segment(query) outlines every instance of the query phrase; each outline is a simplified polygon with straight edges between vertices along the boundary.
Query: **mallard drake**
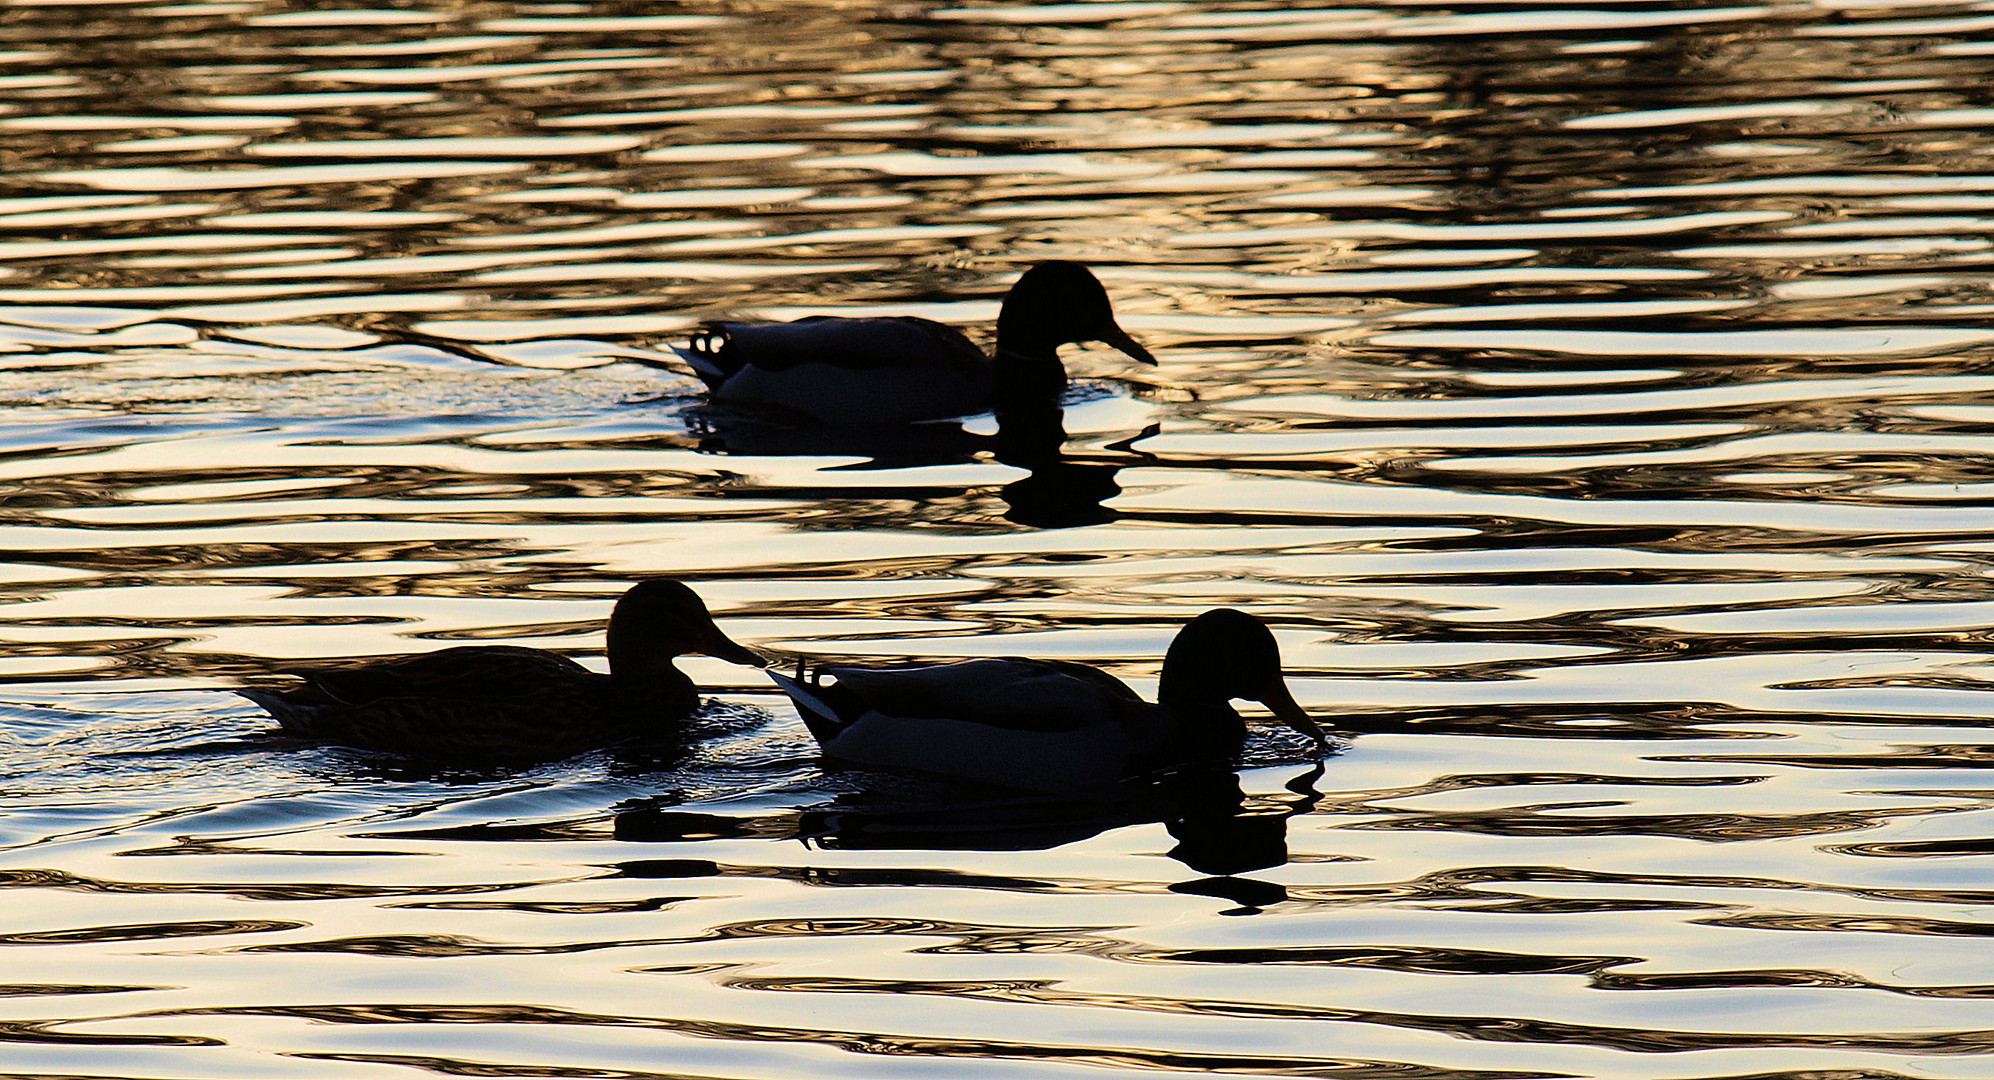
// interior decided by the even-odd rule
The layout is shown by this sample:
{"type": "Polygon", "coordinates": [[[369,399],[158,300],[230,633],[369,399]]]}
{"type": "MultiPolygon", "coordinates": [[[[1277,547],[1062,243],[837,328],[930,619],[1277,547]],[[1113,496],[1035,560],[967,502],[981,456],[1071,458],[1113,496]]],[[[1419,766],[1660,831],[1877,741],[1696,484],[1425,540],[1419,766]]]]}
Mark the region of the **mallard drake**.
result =
{"type": "Polygon", "coordinates": [[[695,652],[761,668],[762,657],[725,637],[693,590],[673,579],[650,579],[630,588],[616,603],[606,629],[610,674],[596,673],[556,653],[520,646],[462,646],[351,667],[284,672],[304,679],[303,685],[284,689],[248,688],[237,691],[270,712],[285,732],[339,744],[449,762],[519,763],[556,760],[639,736],[662,736],[700,704],[696,686],[672,663],[677,656],[695,652]]]}
{"type": "Polygon", "coordinates": [[[1090,270],[1076,263],[1050,260],[1027,269],[1008,293],[999,312],[995,357],[987,356],[957,329],[921,317],[815,317],[783,323],[709,322],[685,347],[674,347],[719,402],[771,408],[835,425],[892,424],[972,415],[1015,402],[1055,401],[1067,384],[1057,350],[1063,344],[1101,340],[1142,363],[1155,364],[1153,356],[1117,325],[1107,293],[1090,270]]]}
{"type": "Polygon", "coordinates": [[[1069,791],[1104,785],[1170,765],[1224,761],[1241,749],[1245,724],[1229,702],[1239,697],[1259,701],[1290,726],[1326,746],[1326,735],[1292,698],[1283,680],[1277,643],[1268,628],[1254,616],[1232,609],[1214,609],[1196,617],[1179,632],[1165,655],[1156,704],[1145,703],[1122,681],[1083,664],[1011,657],[905,668],[826,666],[806,677],[768,672],[794,703],[826,756],[853,764],[935,774],[1036,791],[1069,791]]]}

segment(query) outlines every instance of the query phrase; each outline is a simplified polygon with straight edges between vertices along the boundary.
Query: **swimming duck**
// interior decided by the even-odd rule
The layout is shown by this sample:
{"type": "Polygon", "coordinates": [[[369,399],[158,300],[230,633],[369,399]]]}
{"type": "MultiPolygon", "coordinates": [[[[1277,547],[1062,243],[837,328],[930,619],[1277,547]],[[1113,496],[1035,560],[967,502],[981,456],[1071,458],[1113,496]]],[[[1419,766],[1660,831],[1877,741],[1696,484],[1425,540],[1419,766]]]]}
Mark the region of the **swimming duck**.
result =
{"type": "Polygon", "coordinates": [[[1063,344],[1101,340],[1142,363],[1155,364],[1153,356],[1117,325],[1107,293],[1091,271],[1075,262],[1049,261],[1030,267],[1008,292],[999,313],[995,357],[987,357],[961,331],[931,320],[914,317],[815,317],[783,323],[711,322],[678,353],[702,380],[714,401],[780,409],[831,425],[894,424],[971,415],[1016,402],[1055,401],[1067,384],[1057,350],[1063,344]]]}
{"type": "Polygon", "coordinates": [[[1176,764],[1223,761],[1240,750],[1245,724],[1229,702],[1237,698],[1257,700],[1290,726],[1326,746],[1326,735],[1292,698],[1283,680],[1277,641],[1260,619],[1234,609],[1214,609],[1196,617],[1179,632],[1165,655],[1156,704],[1145,703],[1125,683],[1096,669],[1070,662],[1014,658],[983,659],[909,668],[821,667],[809,676],[768,673],[793,701],[826,756],[858,765],[922,772],[1038,791],[1069,791],[1112,784],[1120,779],[1176,764]]]}
{"type": "Polygon", "coordinates": [[[248,688],[237,691],[267,710],[287,733],[434,760],[503,763],[551,761],[639,736],[662,736],[700,704],[696,686],[672,664],[677,656],[694,652],[760,668],[765,661],[718,630],[701,599],[682,582],[651,578],[629,589],[616,603],[606,629],[610,674],[600,674],[556,653],[520,646],[461,646],[352,667],[285,672],[305,679],[304,685],[283,689],[248,688]]]}

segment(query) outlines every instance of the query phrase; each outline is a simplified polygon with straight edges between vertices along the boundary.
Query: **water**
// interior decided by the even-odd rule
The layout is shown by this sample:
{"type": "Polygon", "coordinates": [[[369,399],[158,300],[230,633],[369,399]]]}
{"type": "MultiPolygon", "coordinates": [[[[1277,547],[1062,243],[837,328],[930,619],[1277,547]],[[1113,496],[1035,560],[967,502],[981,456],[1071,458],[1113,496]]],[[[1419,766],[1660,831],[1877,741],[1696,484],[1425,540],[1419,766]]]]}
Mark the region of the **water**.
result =
{"type": "Polygon", "coordinates": [[[1986,723],[1994,600],[1994,404],[1986,4],[1270,6],[1197,0],[1043,6],[478,4],[347,8],[248,3],[13,3],[0,10],[0,546],[0,1071],[11,1077],[1084,1077],[1108,1074],[1365,1077],[1994,1077],[1986,723]],[[600,621],[632,578],[664,572],[692,582],[732,636],[784,661],[1029,654],[1095,662],[1149,693],[1169,635],[1206,606],[1248,607],[1277,627],[1296,697],[1344,738],[1326,762],[1271,725],[1257,727],[1237,774],[1052,801],[821,768],[796,715],[753,671],[695,657],[685,666],[716,698],[691,745],[495,772],[455,771],[278,739],[232,688],[293,662],[508,640],[600,660],[600,621]],[[656,367],[702,317],[925,313],[983,334],[1021,268],[1055,256],[1091,263],[1159,368],[1072,348],[1062,460],[997,461],[989,418],[906,433],[837,436],[702,418],[691,378],[656,367]]]}

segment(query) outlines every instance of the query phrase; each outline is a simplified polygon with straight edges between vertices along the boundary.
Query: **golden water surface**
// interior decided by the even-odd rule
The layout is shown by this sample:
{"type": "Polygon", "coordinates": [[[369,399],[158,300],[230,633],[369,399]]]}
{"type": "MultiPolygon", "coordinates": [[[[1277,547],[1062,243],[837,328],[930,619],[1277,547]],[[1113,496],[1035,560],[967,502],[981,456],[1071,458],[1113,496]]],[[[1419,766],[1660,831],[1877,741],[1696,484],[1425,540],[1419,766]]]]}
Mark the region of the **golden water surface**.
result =
{"type": "Polygon", "coordinates": [[[243,0],[0,4],[0,1077],[20,1078],[897,1077],[1994,1077],[1994,789],[1987,778],[1994,653],[1994,7],[1984,3],[1439,0],[1321,8],[1255,0],[1018,4],[243,0]],[[233,688],[295,663],[504,640],[600,661],[602,619],[632,579],[661,573],[692,582],[733,637],[783,661],[1029,654],[1094,662],[1149,692],[1174,629],[1207,606],[1246,607],[1276,627],[1296,697],[1343,737],[1330,758],[1257,724],[1237,775],[1140,785],[1100,798],[1049,801],[823,768],[794,710],[754,671],[696,657],[685,666],[716,697],[687,746],[496,772],[453,771],[284,739],[233,688]],[[987,334],[1008,283],[1045,257],[1090,263],[1158,367],[1072,347],[1064,458],[1030,472],[996,459],[989,417],[895,432],[823,432],[710,417],[668,346],[713,316],[918,313],[987,334]]]}

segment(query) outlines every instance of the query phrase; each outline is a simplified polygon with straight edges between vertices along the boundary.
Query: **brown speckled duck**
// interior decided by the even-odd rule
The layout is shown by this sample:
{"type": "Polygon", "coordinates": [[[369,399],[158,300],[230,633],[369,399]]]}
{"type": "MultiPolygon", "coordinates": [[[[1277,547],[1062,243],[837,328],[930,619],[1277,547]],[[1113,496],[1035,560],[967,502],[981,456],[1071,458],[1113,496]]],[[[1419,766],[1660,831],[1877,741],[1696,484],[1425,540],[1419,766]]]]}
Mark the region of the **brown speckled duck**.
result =
{"type": "Polygon", "coordinates": [[[446,762],[519,763],[551,761],[637,737],[664,737],[700,704],[697,687],[673,665],[676,657],[694,652],[760,668],[763,658],[723,635],[698,596],[683,583],[663,578],[643,581],[626,592],[615,605],[606,631],[610,674],[595,673],[563,655],[521,646],[463,646],[350,667],[285,672],[305,679],[303,685],[284,689],[248,688],[238,691],[267,710],[287,733],[345,745],[446,762]]]}

